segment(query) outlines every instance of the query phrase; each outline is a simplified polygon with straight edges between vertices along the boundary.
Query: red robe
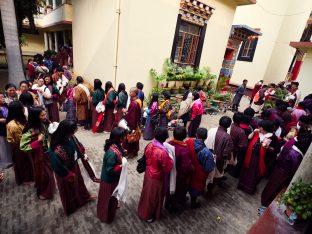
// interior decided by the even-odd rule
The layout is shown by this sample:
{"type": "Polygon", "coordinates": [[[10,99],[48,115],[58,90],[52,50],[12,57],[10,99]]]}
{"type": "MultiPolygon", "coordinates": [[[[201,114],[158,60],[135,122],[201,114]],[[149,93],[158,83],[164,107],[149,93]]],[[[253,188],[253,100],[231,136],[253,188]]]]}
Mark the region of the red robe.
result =
{"type": "Polygon", "coordinates": [[[194,189],[200,193],[204,192],[205,187],[207,178],[208,178],[208,173],[205,172],[200,164],[197,159],[197,157],[194,146],[194,139],[188,139],[186,142],[190,151],[190,156],[192,164],[194,168],[194,171],[192,175],[191,180],[190,186],[193,190],[194,189]]]}

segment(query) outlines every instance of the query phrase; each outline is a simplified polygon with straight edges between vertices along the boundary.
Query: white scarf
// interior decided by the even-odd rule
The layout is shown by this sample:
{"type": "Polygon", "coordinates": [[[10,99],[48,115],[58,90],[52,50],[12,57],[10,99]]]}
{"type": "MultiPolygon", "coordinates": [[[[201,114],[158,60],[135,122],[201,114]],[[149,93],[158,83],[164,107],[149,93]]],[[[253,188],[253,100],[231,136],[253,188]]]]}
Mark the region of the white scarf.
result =
{"type": "Polygon", "coordinates": [[[170,194],[174,194],[176,189],[176,178],[177,174],[176,167],[175,150],[175,147],[170,144],[166,142],[163,143],[163,144],[167,150],[168,153],[171,159],[173,160],[174,164],[172,169],[170,173],[170,183],[169,188],[170,194]]]}
{"type": "Polygon", "coordinates": [[[278,137],[280,137],[282,132],[282,130],[280,126],[275,132],[275,135],[278,137]]]}
{"type": "Polygon", "coordinates": [[[205,142],[206,145],[208,149],[210,149],[214,150],[215,146],[214,148],[215,144],[215,139],[218,128],[213,128],[208,131],[208,136],[205,142]]]}
{"type": "Polygon", "coordinates": [[[264,140],[273,136],[273,133],[267,133],[265,134],[259,133],[260,142],[263,142],[264,140]]]}
{"type": "Polygon", "coordinates": [[[82,84],[78,84],[78,88],[79,86],[82,90],[83,88],[83,90],[86,94],[89,99],[90,95],[90,92],[88,88],[84,85],[82,84]]]}
{"type": "Polygon", "coordinates": [[[301,152],[299,148],[298,150],[298,147],[294,145],[293,144],[292,149],[296,151],[303,157],[304,156],[302,152],[301,152]]]}
{"type": "Polygon", "coordinates": [[[128,171],[128,162],[122,166],[122,168],[121,173],[118,184],[113,193],[112,192],[112,196],[116,197],[117,200],[125,203],[126,201],[127,194],[128,188],[128,175],[127,177],[128,171]]]}

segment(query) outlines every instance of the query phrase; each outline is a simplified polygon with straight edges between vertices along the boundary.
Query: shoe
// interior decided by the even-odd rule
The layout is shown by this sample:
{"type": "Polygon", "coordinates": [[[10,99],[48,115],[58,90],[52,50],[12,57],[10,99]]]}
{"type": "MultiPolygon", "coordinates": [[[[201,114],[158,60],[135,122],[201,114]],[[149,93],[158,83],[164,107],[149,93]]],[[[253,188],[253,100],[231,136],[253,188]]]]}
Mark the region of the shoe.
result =
{"type": "Polygon", "coordinates": [[[148,223],[153,223],[155,220],[155,218],[152,218],[145,221],[148,223]]]}

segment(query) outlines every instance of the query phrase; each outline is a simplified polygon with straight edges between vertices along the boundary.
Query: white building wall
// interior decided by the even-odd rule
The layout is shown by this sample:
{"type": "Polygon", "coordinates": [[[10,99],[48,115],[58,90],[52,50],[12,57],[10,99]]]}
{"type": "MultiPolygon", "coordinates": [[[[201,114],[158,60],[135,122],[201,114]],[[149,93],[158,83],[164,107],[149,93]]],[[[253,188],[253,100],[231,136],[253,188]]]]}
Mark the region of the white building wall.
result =
{"type": "Polygon", "coordinates": [[[301,97],[302,99],[309,94],[311,94],[312,92],[312,49],[305,57],[305,58],[300,71],[298,75],[297,80],[299,83],[299,89],[301,92],[301,97]]]}
{"type": "Polygon", "coordinates": [[[201,67],[207,66],[211,68],[212,73],[218,76],[221,68],[225,53],[228,40],[230,33],[233,20],[236,8],[236,4],[234,1],[222,0],[210,0],[206,1],[210,6],[217,8],[212,12],[214,12],[208,22],[206,32],[200,64],[200,68],[201,67]]]}
{"type": "MultiPolygon", "coordinates": [[[[148,93],[154,84],[149,72],[150,68],[154,68],[161,73],[163,64],[165,59],[170,57],[176,26],[179,9],[180,0],[121,0],[121,11],[117,77],[116,84],[124,82],[127,88],[134,85],[139,81],[143,82],[145,86],[144,90],[148,93]]],[[[104,82],[111,80],[114,84],[114,63],[116,43],[116,22],[117,16],[116,11],[117,1],[109,0],[75,0],[73,3],[73,40],[74,62],[74,70],[77,75],[81,75],[90,81],[96,78],[100,79],[104,82]]],[[[220,71],[235,11],[236,5],[235,1],[219,0],[205,0],[206,3],[216,8],[213,15],[208,22],[205,40],[202,53],[200,66],[209,66],[214,74],[218,75],[220,71]]]]}
{"type": "Polygon", "coordinates": [[[233,24],[245,24],[253,28],[260,28],[263,35],[259,37],[257,46],[254,57],[253,62],[237,61],[235,65],[231,82],[233,84],[240,84],[244,78],[249,80],[248,87],[253,87],[255,83],[262,79],[267,83],[272,82],[276,83],[285,79],[291,61],[295,50],[289,46],[290,41],[299,41],[312,7],[312,0],[300,0],[296,1],[290,0],[258,0],[257,4],[237,8],[234,19],[233,24]],[[286,15],[293,15],[291,16],[284,16],[286,15]]]}

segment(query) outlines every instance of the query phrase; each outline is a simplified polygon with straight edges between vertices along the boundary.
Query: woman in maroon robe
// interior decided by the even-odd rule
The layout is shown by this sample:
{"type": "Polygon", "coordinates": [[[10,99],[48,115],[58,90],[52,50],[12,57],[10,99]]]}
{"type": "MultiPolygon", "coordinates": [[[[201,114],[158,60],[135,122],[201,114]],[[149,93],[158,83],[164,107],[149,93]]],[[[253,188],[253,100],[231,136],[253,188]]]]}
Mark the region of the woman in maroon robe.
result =
{"type": "Polygon", "coordinates": [[[165,175],[172,170],[173,166],[173,161],[170,157],[167,150],[163,144],[168,137],[168,129],[160,127],[155,129],[155,138],[150,144],[146,146],[145,150],[146,162],[146,168],[142,190],[138,207],[138,216],[143,220],[150,223],[156,219],[160,218],[162,209],[165,192],[168,189],[164,183],[165,179],[165,175]]]}
{"type": "Polygon", "coordinates": [[[176,187],[175,194],[171,195],[167,194],[166,199],[166,208],[172,211],[181,211],[185,209],[186,203],[186,196],[189,186],[191,176],[193,168],[190,156],[190,151],[187,144],[184,141],[187,135],[186,127],[179,126],[175,128],[173,133],[174,139],[168,142],[170,144],[175,147],[175,151],[176,169],[177,173],[176,178],[176,187]]]}
{"type": "Polygon", "coordinates": [[[104,106],[105,104],[104,123],[104,127],[103,125],[104,131],[105,133],[111,132],[111,131],[115,122],[115,116],[114,112],[116,101],[116,92],[113,87],[112,83],[109,80],[105,85],[105,98],[103,102],[104,106]]]}
{"type": "MultiPolygon", "coordinates": [[[[125,116],[125,120],[127,121],[128,125],[128,126],[131,130],[135,130],[140,126],[141,114],[142,103],[140,99],[137,97],[138,93],[138,89],[136,88],[131,88],[129,93],[131,100],[130,104],[127,111],[125,109],[123,110],[127,112],[125,116]]],[[[138,155],[139,147],[139,141],[131,143],[128,143],[126,138],[123,143],[123,146],[126,151],[127,149],[128,155],[129,157],[138,155]]]]}
{"type": "Polygon", "coordinates": [[[77,145],[73,138],[74,134],[77,130],[77,126],[76,122],[66,120],[62,120],[56,130],[51,137],[51,150],[49,150],[49,156],[53,170],[54,170],[57,182],[62,204],[66,215],[69,215],[85,204],[89,201],[95,198],[90,195],[86,187],[79,167],[78,160],[82,155],[85,150],[81,144],[77,145]]]}
{"type": "Polygon", "coordinates": [[[110,134],[110,138],[106,142],[104,148],[105,153],[104,155],[101,176],[101,181],[100,188],[98,196],[97,213],[98,218],[103,222],[107,223],[111,223],[114,219],[118,205],[118,202],[116,198],[111,196],[118,184],[122,167],[126,161],[123,157],[124,153],[121,143],[125,136],[124,130],[118,127],[115,127],[110,134]]]}
{"type": "Polygon", "coordinates": [[[50,161],[47,154],[48,150],[48,141],[49,141],[47,125],[48,120],[46,111],[40,107],[34,107],[29,109],[28,122],[23,130],[23,134],[20,143],[20,148],[23,152],[27,153],[31,153],[33,160],[34,164],[34,168],[35,186],[37,190],[37,195],[39,199],[44,200],[48,199],[52,199],[55,192],[55,182],[53,172],[50,161]]]}
{"type": "Polygon", "coordinates": [[[33,182],[34,180],[33,161],[29,153],[25,153],[21,151],[19,146],[22,135],[23,130],[26,123],[26,118],[24,114],[24,108],[21,102],[15,101],[10,103],[8,108],[9,112],[7,119],[7,140],[10,144],[12,149],[12,160],[14,165],[15,179],[18,185],[25,183],[33,182]]]}
{"type": "Polygon", "coordinates": [[[273,123],[267,120],[262,120],[264,121],[259,122],[259,129],[255,129],[249,136],[250,141],[245,157],[244,165],[243,166],[239,180],[238,188],[250,194],[255,194],[257,185],[260,182],[261,178],[265,176],[267,167],[270,166],[266,163],[274,162],[277,153],[280,149],[277,137],[273,133],[273,123]]]}

